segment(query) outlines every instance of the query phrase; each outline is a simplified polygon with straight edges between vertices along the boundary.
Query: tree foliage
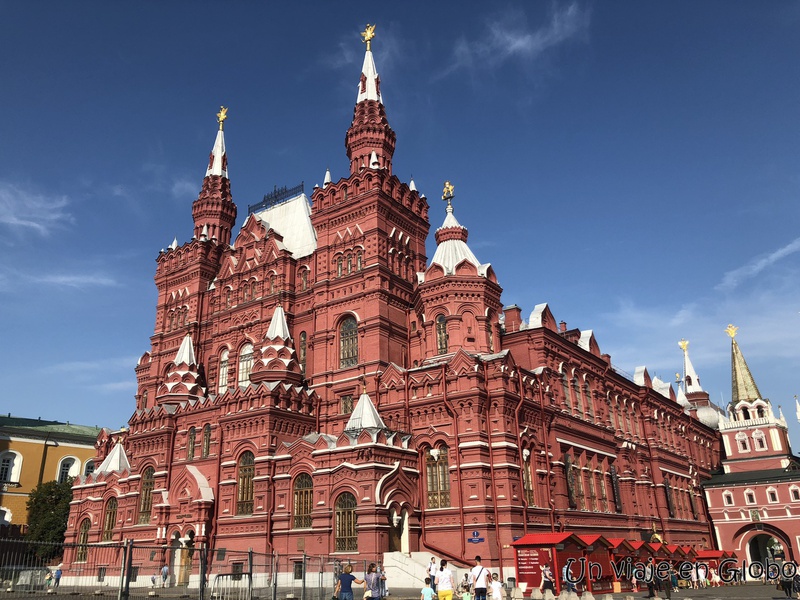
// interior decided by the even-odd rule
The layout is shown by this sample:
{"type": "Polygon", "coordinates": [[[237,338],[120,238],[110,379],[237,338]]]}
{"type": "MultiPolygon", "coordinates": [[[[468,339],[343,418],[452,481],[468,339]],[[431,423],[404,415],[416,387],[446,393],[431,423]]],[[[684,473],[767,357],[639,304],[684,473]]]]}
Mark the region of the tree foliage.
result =
{"type": "Polygon", "coordinates": [[[72,493],[72,477],[61,483],[55,481],[45,482],[40,484],[32,490],[27,501],[28,519],[28,525],[26,539],[32,541],[59,544],[64,542],[72,493]]]}

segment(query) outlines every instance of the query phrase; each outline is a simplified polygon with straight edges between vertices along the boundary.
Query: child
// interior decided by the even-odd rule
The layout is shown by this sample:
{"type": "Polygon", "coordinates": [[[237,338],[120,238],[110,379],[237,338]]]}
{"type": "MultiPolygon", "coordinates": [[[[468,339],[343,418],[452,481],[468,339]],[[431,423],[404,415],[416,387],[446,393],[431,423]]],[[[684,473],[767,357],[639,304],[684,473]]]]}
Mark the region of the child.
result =
{"type": "Polygon", "coordinates": [[[493,573],[492,576],[491,588],[492,594],[492,600],[502,600],[502,582],[499,581],[499,577],[497,573],[493,573]]]}
{"type": "Polygon", "coordinates": [[[431,586],[432,581],[430,577],[425,577],[425,587],[421,591],[420,600],[433,600],[434,596],[434,592],[431,586]]]}

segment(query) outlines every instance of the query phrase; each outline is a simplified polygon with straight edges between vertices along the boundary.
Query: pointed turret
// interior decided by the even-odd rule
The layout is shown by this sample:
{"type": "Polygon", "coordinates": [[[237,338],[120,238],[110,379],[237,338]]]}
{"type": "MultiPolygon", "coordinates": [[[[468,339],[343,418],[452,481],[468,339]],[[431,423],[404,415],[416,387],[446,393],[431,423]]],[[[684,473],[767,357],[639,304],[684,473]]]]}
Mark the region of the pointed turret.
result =
{"type": "Polygon", "coordinates": [[[392,156],[395,148],[396,136],[388,123],[380,90],[380,79],[377,73],[371,49],[371,41],[374,37],[375,25],[367,25],[366,30],[361,34],[366,44],[366,51],[359,84],[353,121],[346,134],[345,145],[351,165],[351,175],[368,166],[371,169],[384,169],[391,175],[392,156]]]}
{"type": "Polygon", "coordinates": [[[366,391],[364,389],[345,427],[345,431],[349,431],[367,429],[386,429],[386,426],[366,391]]]}
{"type": "Polygon", "coordinates": [[[106,473],[130,471],[130,463],[127,456],[122,442],[119,440],[108,455],[94,472],[95,477],[102,473],[106,473]]]}
{"type": "Polygon", "coordinates": [[[734,406],[741,401],[751,402],[762,398],[757,386],[747,364],[735,339],[738,328],[729,324],[725,331],[731,338],[731,358],[732,380],[732,389],[731,404],[734,406]]]}
{"type": "Polygon", "coordinates": [[[205,384],[195,357],[194,348],[191,335],[187,334],[183,339],[173,362],[173,366],[167,374],[165,379],[158,388],[157,399],[158,403],[171,402],[185,399],[189,397],[198,398],[206,395],[205,384]]]}
{"type": "Polygon", "coordinates": [[[705,391],[701,387],[699,378],[696,373],[692,363],[689,357],[688,350],[689,342],[683,338],[679,343],[679,347],[683,350],[684,357],[683,366],[683,380],[685,392],[687,396],[693,393],[705,391]]]}
{"type": "MultiPolygon", "coordinates": [[[[464,260],[466,260],[480,270],[482,265],[467,244],[468,230],[459,223],[455,217],[451,201],[453,197],[453,187],[448,180],[445,184],[445,193],[442,198],[447,201],[446,215],[443,224],[435,233],[435,237],[437,244],[437,249],[431,261],[431,265],[437,264],[444,269],[445,274],[452,274],[456,266],[464,260]]],[[[485,268],[483,273],[485,276],[485,268]]]]}
{"type": "Polygon", "coordinates": [[[324,187],[330,184],[332,180],[331,175],[330,168],[326,169],[326,172],[324,177],[323,186],[324,187]]]}
{"type": "Polygon", "coordinates": [[[298,362],[284,310],[281,305],[276,305],[268,330],[265,335],[263,345],[256,353],[256,357],[250,379],[252,383],[283,381],[298,386],[302,381],[302,370],[298,362]]]}
{"type": "Polygon", "coordinates": [[[193,203],[192,210],[194,221],[194,237],[201,240],[204,233],[208,239],[216,240],[222,244],[229,244],[231,239],[231,232],[236,219],[237,210],[230,193],[230,182],[228,178],[227,157],[224,136],[224,122],[227,117],[227,108],[223,107],[217,115],[219,126],[216,139],[210,156],[209,162],[201,191],[197,200],[193,203]]]}
{"type": "Polygon", "coordinates": [[[718,407],[711,402],[708,393],[702,389],[698,376],[689,357],[688,351],[689,341],[682,338],[678,344],[683,352],[683,380],[679,382],[677,401],[689,414],[693,414],[696,418],[709,427],[718,428],[722,414],[718,407]]]}

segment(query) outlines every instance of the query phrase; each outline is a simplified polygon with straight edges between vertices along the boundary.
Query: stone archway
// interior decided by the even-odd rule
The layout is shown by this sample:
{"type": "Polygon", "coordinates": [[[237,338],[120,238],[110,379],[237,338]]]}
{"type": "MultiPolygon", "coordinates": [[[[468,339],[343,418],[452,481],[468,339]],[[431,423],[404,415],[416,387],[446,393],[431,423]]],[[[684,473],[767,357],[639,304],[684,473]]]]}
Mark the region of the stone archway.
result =
{"type": "Polygon", "coordinates": [[[791,539],[780,529],[771,524],[759,523],[740,528],[736,533],[733,538],[739,548],[743,551],[740,557],[746,559],[750,565],[767,559],[771,561],[780,560],[797,560],[792,548],[791,539]]]}

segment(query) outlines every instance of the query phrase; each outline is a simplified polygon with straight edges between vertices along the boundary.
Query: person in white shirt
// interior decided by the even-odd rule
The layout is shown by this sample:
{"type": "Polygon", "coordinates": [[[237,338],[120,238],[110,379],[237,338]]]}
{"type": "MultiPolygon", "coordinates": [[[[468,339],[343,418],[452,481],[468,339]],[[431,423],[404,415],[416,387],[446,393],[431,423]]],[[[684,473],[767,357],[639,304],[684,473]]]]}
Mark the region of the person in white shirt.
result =
{"type": "Polygon", "coordinates": [[[470,582],[473,586],[474,600],[486,600],[488,581],[490,580],[491,576],[489,572],[481,563],[481,556],[477,555],[475,558],[476,565],[472,569],[470,573],[470,582]]]}
{"type": "Polygon", "coordinates": [[[436,591],[436,576],[438,569],[435,558],[431,556],[430,562],[427,568],[427,571],[430,577],[431,581],[431,587],[435,595],[436,591]]]}

